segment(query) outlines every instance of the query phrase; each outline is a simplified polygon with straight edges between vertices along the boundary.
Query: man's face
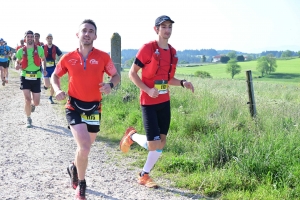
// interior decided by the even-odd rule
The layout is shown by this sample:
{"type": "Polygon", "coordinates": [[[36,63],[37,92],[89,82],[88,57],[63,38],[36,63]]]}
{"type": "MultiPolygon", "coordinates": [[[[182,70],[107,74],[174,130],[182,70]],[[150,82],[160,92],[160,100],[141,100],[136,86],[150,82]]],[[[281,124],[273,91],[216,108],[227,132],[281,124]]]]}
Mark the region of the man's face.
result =
{"type": "Polygon", "coordinates": [[[3,41],[0,41],[0,46],[4,45],[3,44],[3,41]]]}
{"type": "Polygon", "coordinates": [[[47,44],[50,45],[52,44],[53,38],[52,36],[48,36],[46,39],[47,40],[47,44]]]}
{"type": "Polygon", "coordinates": [[[24,40],[20,40],[20,44],[23,45],[24,45],[24,40]]]}
{"type": "Polygon", "coordinates": [[[34,36],[34,41],[38,42],[40,38],[40,36],[36,34],[34,36]]]}
{"type": "Polygon", "coordinates": [[[161,24],[158,29],[157,32],[158,35],[164,39],[169,39],[172,33],[172,23],[168,21],[166,21],[162,23],[161,24]]]}
{"type": "Polygon", "coordinates": [[[26,38],[26,41],[27,45],[33,45],[33,41],[34,43],[33,38],[34,38],[33,34],[27,34],[25,38],[26,38]]]}
{"type": "Polygon", "coordinates": [[[97,36],[96,34],[95,27],[92,25],[88,23],[87,23],[80,25],[79,30],[79,32],[77,33],[77,37],[78,37],[81,44],[84,45],[92,45],[94,40],[96,40],[97,36]]]}

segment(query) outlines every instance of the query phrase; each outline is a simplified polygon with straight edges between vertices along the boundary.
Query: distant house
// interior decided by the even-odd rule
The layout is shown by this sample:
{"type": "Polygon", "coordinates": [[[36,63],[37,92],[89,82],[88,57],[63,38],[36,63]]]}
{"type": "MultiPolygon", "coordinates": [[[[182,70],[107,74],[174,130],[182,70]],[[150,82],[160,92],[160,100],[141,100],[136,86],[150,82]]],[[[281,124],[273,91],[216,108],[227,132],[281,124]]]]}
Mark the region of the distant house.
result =
{"type": "Polygon", "coordinates": [[[212,62],[220,62],[221,56],[222,55],[217,55],[212,57],[212,59],[213,57],[212,62]]]}

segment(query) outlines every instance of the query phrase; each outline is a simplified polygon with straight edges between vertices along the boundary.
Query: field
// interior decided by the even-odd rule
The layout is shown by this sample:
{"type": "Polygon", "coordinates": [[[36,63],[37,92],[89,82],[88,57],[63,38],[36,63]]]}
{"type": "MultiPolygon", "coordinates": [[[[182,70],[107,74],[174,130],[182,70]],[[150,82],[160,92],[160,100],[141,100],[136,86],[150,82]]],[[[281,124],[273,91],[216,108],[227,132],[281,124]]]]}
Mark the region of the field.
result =
{"type": "MultiPolygon", "coordinates": [[[[242,69],[241,73],[235,76],[234,75],[234,79],[245,80],[245,70],[251,70],[254,80],[265,81],[277,82],[281,82],[300,83],[300,58],[295,59],[287,60],[277,60],[278,67],[275,73],[272,74],[272,75],[261,78],[257,78],[262,75],[256,70],[257,61],[241,62],[238,63],[242,69]]],[[[226,64],[220,64],[213,64],[196,67],[177,67],[177,74],[194,75],[195,71],[205,71],[209,72],[214,79],[220,79],[227,78],[225,79],[231,78],[229,74],[225,72],[226,64]]]]}
{"type": "MultiPolygon", "coordinates": [[[[225,73],[224,65],[220,64],[207,66],[178,68],[178,77],[192,81],[195,87],[195,94],[180,87],[170,87],[172,117],[167,144],[160,159],[151,173],[153,178],[162,177],[173,180],[176,187],[186,188],[209,197],[221,199],[300,199],[300,130],[299,126],[300,118],[300,94],[299,90],[300,58],[282,61],[277,61],[278,67],[276,73],[264,78],[254,78],[254,88],[257,112],[257,117],[252,119],[249,112],[247,90],[244,73],[239,74],[232,80],[229,75],[225,73]],[[207,71],[212,75],[213,79],[201,79],[189,75],[198,70],[207,71]]],[[[139,104],[139,89],[128,80],[127,72],[122,72],[122,83],[119,89],[114,91],[112,95],[104,95],[103,100],[103,106],[101,130],[98,136],[98,140],[110,142],[118,148],[118,144],[127,126],[134,126],[140,133],[144,133],[142,122],[141,110],[139,104]],[[125,96],[129,96],[129,101],[123,101],[125,96]]],[[[134,143],[130,152],[123,156],[129,156],[137,160],[132,164],[142,168],[147,156],[147,152],[134,143]]],[[[240,63],[243,71],[249,69],[253,70],[253,78],[260,75],[255,72],[256,61],[240,63]]],[[[64,84],[66,88],[66,78],[64,84]]]]}

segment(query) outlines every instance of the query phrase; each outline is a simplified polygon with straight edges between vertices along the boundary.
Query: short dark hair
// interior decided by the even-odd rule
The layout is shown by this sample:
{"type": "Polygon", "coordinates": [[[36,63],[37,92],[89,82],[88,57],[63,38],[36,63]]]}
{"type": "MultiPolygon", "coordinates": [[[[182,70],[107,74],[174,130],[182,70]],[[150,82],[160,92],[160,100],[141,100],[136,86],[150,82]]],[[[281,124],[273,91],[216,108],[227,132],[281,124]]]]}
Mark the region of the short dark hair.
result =
{"type": "Polygon", "coordinates": [[[90,19],[85,19],[80,25],[87,23],[93,25],[95,28],[95,33],[97,33],[97,27],[94,21],[90,19]]]}
{"type": "Polygon", "coordinates": [[[34,33],[34,35],[36,35],[40,36],[40,34],[38,33],[34,33]]]}

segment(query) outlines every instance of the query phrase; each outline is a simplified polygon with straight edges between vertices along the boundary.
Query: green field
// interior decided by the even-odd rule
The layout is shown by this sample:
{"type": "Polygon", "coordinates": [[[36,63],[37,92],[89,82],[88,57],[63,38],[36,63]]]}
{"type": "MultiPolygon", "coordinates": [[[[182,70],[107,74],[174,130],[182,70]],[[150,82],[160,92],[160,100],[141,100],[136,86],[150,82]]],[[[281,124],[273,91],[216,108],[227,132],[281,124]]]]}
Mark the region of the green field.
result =
{"type": "MultiPolygon", "coordinates": [[[[244,72],[232,79],[225,72],[225,65],[221,64],[207,66],[178,68],[178,77],[187,79],[193,82],[195,89],[194,94],[187,90],[180,87],[170,87],[172,118],[165,148],[160,159],[151,173],[154,180],[158,177],[172,180],[174,187],[185,188],[214,199],[253,199],[257,200],[274,199],[300,199],[300,106],[300,94],[298,86],[300,70],[300,58],[289,60],[277,60],[278,67],[276,73],[264,78],[255,78],[254,88],[257,112],[257,118],[251,119],[249,111],[247,89],[244,72]],[[207,71],[212,75],[214,79],[202,79],[188,75],[198,70],[207,71]]],[[[114,90],[112,94],[103,96],[103,104],[101,130],[98,134],[97,140],[108,142],[118,150],[120,140],[127,127],[134,126],[140,134],[144,133],[141,110],[139,103],[139,90],[128,78],[126,70],[122,75],[122,84],[118,90],[114,90]],[[130,96],[130,101],[123,101],[123,96],[130,96]]],[[[135,161],[131,164],[142,169],[147,157],[147,151],[134,143],[129,153],[121,156],[130,156],[135,161]]],[[[243,70],[252,69],[254,78],[260,75],[255,72],[256,61],[240,63],[243,70]]],[[[67,79],[65,78],[63,84],[66,90],[67,79]]]]}
{"type": "MultiPolygon", "coordinates": [[[[257,61],[242,62],[237,63],[242,67],[241,73],[234,76],[234,79],[245,80],[246,76],[245,71],[250,70],[252,71],[252,75],[254,80],[264,81],[281,82],[300,83],[300,58],[296,58],[289,60],[277,60],[277,64],[278,66],[275,73],[262,78],[257,78],[262,75],[256,71],[257,61]]],[[[211,76],[215,79],[227,79],[231,78],[230,74],[226,73],[226,64],[218,64],[213,64],[196,67],[177,67],[177,74],[194,75],[195,71],[204,71],[209,72],[211,76]]]]}

